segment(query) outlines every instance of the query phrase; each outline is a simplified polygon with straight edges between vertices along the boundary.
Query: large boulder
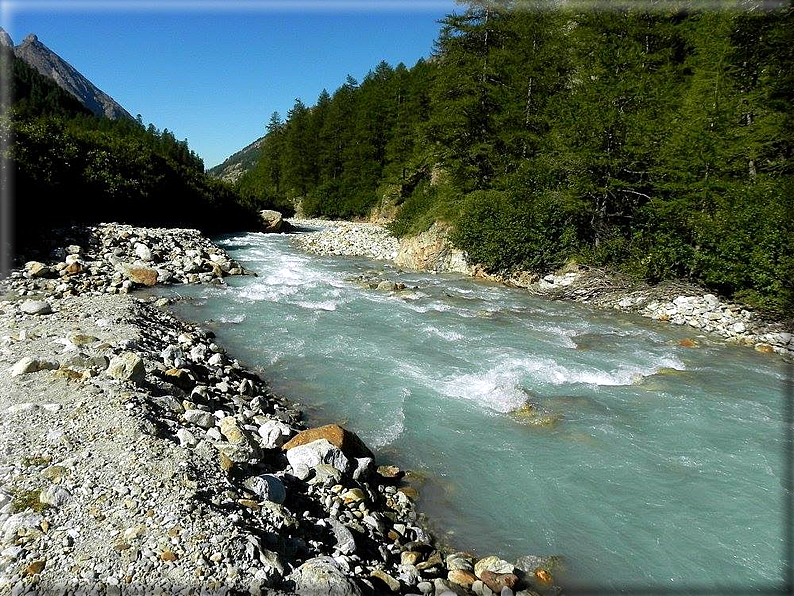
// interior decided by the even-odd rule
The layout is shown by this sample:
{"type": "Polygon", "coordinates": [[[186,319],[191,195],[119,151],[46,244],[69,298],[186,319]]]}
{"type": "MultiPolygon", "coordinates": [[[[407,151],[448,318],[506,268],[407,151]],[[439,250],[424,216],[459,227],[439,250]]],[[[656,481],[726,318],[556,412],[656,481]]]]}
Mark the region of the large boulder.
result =
{"type": "Polygon", "coordinates": [[[272,210],[260,210],[260,216],[262,223],[265,232],[280,232],[284,227],[285,223],[282,215],[280,212],[272,210]]]}
{"type": "Polygon", "coordinates": [[[323,439],[339,449],[349,458],[354,458],[365,457],[374,458],[373,454],[355,433],[351,432],[336,424],[331,424],[306,430],[299,433],[289,441],[283,445],[282,450],[288,451],[296,447],[310,443],[318,440],[323,439]]]}
{"type": "Polygon", "coordinates": [[[292,574],[292,578],[295,583],[295,593],[304,596],[360,596],[360,589],[346,575],[336,562],[331,557],[321,556],[306,561],[292,574]]]}

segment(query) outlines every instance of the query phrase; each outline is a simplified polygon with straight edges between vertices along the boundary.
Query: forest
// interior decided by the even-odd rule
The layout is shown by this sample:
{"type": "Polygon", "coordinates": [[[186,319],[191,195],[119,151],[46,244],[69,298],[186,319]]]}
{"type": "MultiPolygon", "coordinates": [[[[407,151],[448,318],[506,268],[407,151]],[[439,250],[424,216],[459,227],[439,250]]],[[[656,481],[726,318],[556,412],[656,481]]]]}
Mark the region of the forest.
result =
{"type": "Polygon", "coordinates": [[[258,220],[253,205],[244,201],[235,190],[205,174],[203,161],[168,130],[159,131],[152,125],[145,127],[140,118],[113,120],[93,115],[79,101],[13,55],[9,48],[0,48],[12,75],[0,125],[0,132],[8,142],[4,178],[13,181],[14,225],[17,252],[22,253],[40,243],[51,228],[114,221],[141,225],[200,228],[208,233],[257,228],[258,220]]]}
{"type": "Polygon", "coordinates": [[[443,18],[432,56],[410,67],[381,62],[359,82],[351,77],[333,93],[323,91],[311,107],[298,100],[285,118],[272,114],[258,164],[239,181],[237,189],[254,204],[290,211],[298,202],[306,215],[348,218],[387,215],[397,236],[420,232],[439,219],[453,224],[453,242],[495,273],[523,269],[543,273],[569,262],[615,269],[650,282],[676,278],[697,282],[723,295],[781,315],[794,305],[794,232],[792,134],[794,95],[794,8],[788,3],[777,6],[725,2],[725,10],[697,10],[697,3],[645,3],[602,11],[551,8],[548,2],[517,1],[475,2],[443,18]]]}

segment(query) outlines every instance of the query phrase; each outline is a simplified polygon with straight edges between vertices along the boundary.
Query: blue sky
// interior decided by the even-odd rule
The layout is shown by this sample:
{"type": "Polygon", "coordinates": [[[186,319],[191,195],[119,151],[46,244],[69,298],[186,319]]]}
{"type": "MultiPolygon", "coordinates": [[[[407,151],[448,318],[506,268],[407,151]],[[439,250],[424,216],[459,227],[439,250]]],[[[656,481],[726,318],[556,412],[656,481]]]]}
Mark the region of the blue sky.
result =
{"type": "Polygon", "coordinates": [[[333,92],[350,74],[359,80],[381,60],[412,66],[419,58],[428,56],[439,27],[437,20],[457,8],[453,1],[357,2],[316,1],[291,3],[278,1],[210,2],[110,2],[42,2],[34,0],[10,3],[0,0],[3,5],[3,26],[17,44],[31,32],[134,115],[141,114],[145,123],[172,130],[178,139],[187,139],[209,168],[263,134],[266,123],[274,110],[285,116],[297,97],[312,105],[323,88],[333,92]]]}

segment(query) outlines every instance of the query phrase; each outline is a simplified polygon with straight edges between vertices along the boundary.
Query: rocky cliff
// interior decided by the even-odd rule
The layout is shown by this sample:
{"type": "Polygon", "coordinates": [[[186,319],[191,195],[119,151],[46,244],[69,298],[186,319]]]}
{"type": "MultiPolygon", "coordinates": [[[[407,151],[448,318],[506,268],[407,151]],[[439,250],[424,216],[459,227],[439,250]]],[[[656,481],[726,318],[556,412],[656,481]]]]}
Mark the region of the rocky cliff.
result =
{"type": "MultiPolygon", "coordinates": [[[[84,105],[95,114],[113,119],[127,118],[132,119],[131,115],[119,104],[108,95],[99,89],[71,65],[42,43],[38,39],[35,35],[31,34],[26,37],[22,43],[14,48],[15,55],[43,75],[53,80],[63,89],[74,96],[84,105]]],[[[11,43],[10,38],[4,31],[0,43],[11,43]]]]}

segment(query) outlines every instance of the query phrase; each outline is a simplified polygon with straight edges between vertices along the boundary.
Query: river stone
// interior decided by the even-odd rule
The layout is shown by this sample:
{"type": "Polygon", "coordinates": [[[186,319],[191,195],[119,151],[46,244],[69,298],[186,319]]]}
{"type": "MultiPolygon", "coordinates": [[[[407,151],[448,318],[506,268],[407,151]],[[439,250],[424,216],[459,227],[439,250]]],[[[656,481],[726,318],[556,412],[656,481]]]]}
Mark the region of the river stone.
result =
{"type": "Polygon", "coordinates": [[[180,443],[180,446],[190,448],[197,446],[197,441],[194,435],[188,429],[182,428],[177,431],[176,435],[180,443]]]}
{"type": "Polygon", "coordinates": [[[288,451],[296,447],[308,444],[322,438],[339,449],[349,458],[366,457],[375,458],[372,453],[355,433],[351,432],[336,424],[330,424],[323,426],[306,430],[299,433],[289,441],[283,445],[282,449],[288,451]]]}
{"type": "Polygon", "coordinates": [[[297,477],[304,479],[310,475],[310,469],[320,464],[328,464],[344,473],[350,468],[350,461],[341,450],[325,439],[319,439],[306,444],[290,448],[287,452],[287,458],[297,477]]]}
{"type": "Polygon", "coordinates": [[[51,273],[51,269],[43,263],[36,261],[31,261],[26,263],[24,267],[26,271],[31,277],[36,278],[41,277],[45,277],[51,273]]]}
{"type": "Polygon", "coordinates": [[[336,542],[336,549],[340,551],[343,554],[350,554],[354,553],[356,549],[356,545],[354,537],[351,531],[341,523],[335,519],[329,517],[328,522],[333,532],[336,542]]]}
{"type": "Polygon", "coordinates": [[[276,449],[281,447],[286,439],[290,435],[292,431],[290,427],[282,422],[275,420],[268,420],[261,425],[258,429],[258,433],[261,438],[260,445],[265,449],[276,449]]]}
{"type": "Polygon", "coordinates": [[[315,484],[323,486],[332,486],[339,483],[342,478],[342,473],[331,465],[325,464],[320,464],[314,467],[315,476],[308,482],[311,484],[315,484]]]}
{"type": "Polygon", "coordinates": [[[116,265],[117,270],[125,277],[129,280],[135,283],[146,286],[153,286],[157,283],[158,275],[157,270],[152,268],[141,266],[137,266],[123,262],[116,265]]]}
{"type": "Polygon", "coordinates": [[[33,512],[22,512],[10,516],[5,520],[0,528],[3,543],[10,543],[15,539],[20,529],[31,529],[38,528],[43,520],[43,515],[33,512]]]}
{"type": "Polygon", "coordinates": [[[202,428],[207,429],[214,427],[215,419],[211,413],[203,410],[193,409],[186,409],[183,415],[185,420],[190,424],[194,424],[202,428]]]}
{"type": "Polygon", "coordinates": [[[453,569],[448,572],[447,579],[456,584],[468,588],[477,580],[477,577],[469,571],[461,569],[453,569]]]}
{"type": "Polygon", "coordinates": [[[400,582],[396,579],[384,571],[380,569],[375,569],[371,572],[370,576],[379,580],[387,586],[393,592],[399,592],[400,588],[400,582]]]}
{"type": "Polygon", "coordinates": [[[227,416],[220,421],[219,425],[221,433],[225,436],[230,443],[239,444],[248,442],[248,440],[237,421],[233,416],[227,416]]]}
{"type": "Polygon", "coordinates": [[[436,578],[434,581],[435,594],[440,596],[446,593],[461,596],[469,596],[468,590],[461,586],[440,578],[436,578]]]}
{"type": "Polygon", "coordinates": [[[36,372],[44,370],[54,370],[59,368],[59,364],[57,361],[43,360],[29,356],[21,359],[12,366],[11,370],[11,376],[18,376],[24,374],[36,372]]]}
{"type": "Polygon", "coordinates": [[[146,245],[142,243],[136,243],[134,249],[136,255],[140,260],[148,262],[152,260],[152,253],[150,248],[146,245]]]}
{"type": "Polygon", "coordinates": [[[360,596],[361,592],[354,582],[348,578],[340,567],[331,557],[321,556],[306,561],[292,574],[292,578],[295,583],[295,593],[304,596],[360,596]]]}
{"type": "Polygon", "coordinates": [[[116,379],[124,381],[128,380],[138,384],[143,382],[145,378],[145,368],[142,360],[138,355],[133,352],[123,352],[111,360],[106,371],[109,376],[116,379]]]}
{"type": "Polygon", "coordinates": [[[286,489],[282,481],[276,476],[269,474],[263,474],[263,475],[251,477],[244,482],[244,486],[256,495],[261,499],[280,504],[284,502],[286,498],[286,489]]]}
{"type": "Polygon", "coordinates": [[[484,569],[480,578],[486,586],[496,593],[501,593],[504,588],[506,587],[511,590],[514,588],[518,580],[517,576],[512,573],[503,573],[499,574],[484,569]]]}
{"type": "Polygon", "coordinates": [[[482,579],[482,573],[485,571],[490,571],[497,574],[512,573],[514,570],[514,566],[510,563],[496,556],[489,556],[477,561],[474,567],[474,573],[478,578],[482,579]]]}
{"type": "Polygon", "coordinates": [[[49,303],[45,301],[35,300],[26,300],[20,305],[20,309],[23,313],[31,315],[43,315],[52,313],[52,309],[49,303]]]}
{"type": "Polygon", "coordinates": [[[265,233],[266,232],[277,232],[281,230],[284,224],[283,217],[280,212],[273,210],[260,210],[260,216],[265,233]]]}

